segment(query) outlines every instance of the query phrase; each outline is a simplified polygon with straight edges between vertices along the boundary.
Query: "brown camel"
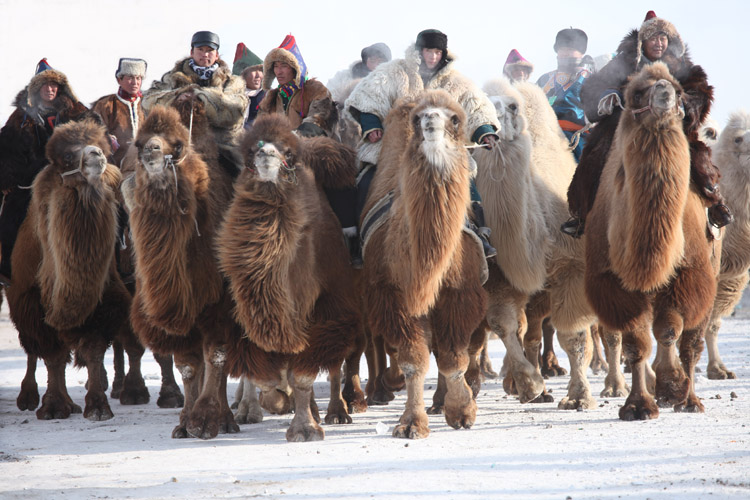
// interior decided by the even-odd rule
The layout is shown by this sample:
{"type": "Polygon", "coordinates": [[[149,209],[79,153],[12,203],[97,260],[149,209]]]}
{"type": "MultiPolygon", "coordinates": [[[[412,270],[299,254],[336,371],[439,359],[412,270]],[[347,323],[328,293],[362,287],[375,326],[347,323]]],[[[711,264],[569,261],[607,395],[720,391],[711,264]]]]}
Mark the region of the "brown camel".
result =
{"type": "Polygon", "coordinates": [[[82,411],[68,395],[65,382],[65,369],[73,350],[77,366],[87,366],[89,379],[83,416],[92,420],[105,420],[113,417],[105,392],[103,368],[104,354],[109,344],[126,324],[130,297],[118,275],[114,256],[117,216],[116,190],[121,179],[119,170],[106,162],[109,146],[105,128],[90,121],[60,125],[47,143],[46,154],[50,164],[34,179],[31,206],[18,234],[12,257],[13,283],[6,291],[11,317],[19,333],[19,339],[30,358],[23,388],[30,390],[23,402],[31,409],[37,384],[27,381],[30,371],[32,379],[37,357],[44,359],[48,373],[47,391],[36,414],[39,419],[59,419],[82,411]]]}
{"type": "Polygon", "coordinates": [[[263,401],[275,393],[284,371],[293,390],[295,415],[286,434],[288,441],[309,441],[323,439],[325,433],[316,421],[317,409],[311,407],[313,382],[321,368],[330,372],[331,396],[325,423],[351,423],[341,391],[340,367],[354,347],[354,340],[362,326],[349,257],[338,220],[328,204],[323,187],[338,189],[355,184],[355,151],[327,138],[298,139],[285,116],[275,114],[258,118],[240,145],[246,164],[235,185],[235,195],[219,232],[217,247],[221,268],[229,282],[229,289],[235,302],[234,317],[243,329],[235,331],[228,362],[232,375],[248,377],[261,388],[263,401]]]}
{"type": "Polygon", "coordinates": [[[179,424],[172,432],[174,439],[192,436],[206,439],[215,437],[219,432],[235,432],[239,431],[227,402],[225,364],[228,333],[235,326],[231,318],[231,301],[225,290],[213,249],[214,237],[232,192],[232,174],[216,162],[217,152],[209,153],[210,133],[201,103],[196,100],[176,103],[193,111],[192,137],[174,108],[155,107],[140,128],[135,142],[138,158],[134,179],[123,184],[123,193],[130,209],[130,223],[134,241],[136,288],[131,314],[131,326],[143,343],[157,354],[174,354],[175,363],[182,376],[185,390],[185,402],[179,424]]]}
{"type": "Polygon", "coordinates": [[[662,404],[673,404],[676,411],[703,411],[703,406],[694,392],[694,369],[702,349],[702,334],[707,324],[716,290],[720,244],[712,241],[707,225],[705,206],[690,181],[690,153],[687,139],[682,127],[681,86],[662,63],[655,63],[642,69],[628,84],[625,94],[625,109],[620,119],[595,202],[587,222],[586,239],[586,295],[605,329],[621,332],[625,355],[632,365],[632,389],[618,415],[624,420],[658,418],[658,406],[647,389],[646,366],[651,349],[650,332],[652,328],[659,347],[654,367],[656,378],[656,398],[662,404]],[[679,364],[674,346],[679,345],[679,364]]]}
{"type": "Polygon", "coordinates": [[[407,394],[406,409],[393,432],[394,437],[423,438],[429,434],[428,418],[423,401],[423,383],[429,364],[430,346],[435,350],[439,371],[446,379],[445,416],[449,426],[470,428],[475,421],[476,407],[471,390],[464,378],[469,362],[468,348],[472,335],[485,315],[487,298],[482,286],[483,253],[477,240],[464,230],[469,202],[469,158],[465,148],[464,125],[466,117],[460,106],[444,91],[428,91],[412,100],[399,103],[387,117],[378,169],[369,193],[362,224],[364,236],[364,284],[367,319],[374,337],[380,336],[393,349],[399,366],[405,375],[407,394]],[[385,218],[378,220],[371,234],[367,234],[371,220],[366,214],[380,202],[387,204],[389,199],[391,206],[385,218]]]}

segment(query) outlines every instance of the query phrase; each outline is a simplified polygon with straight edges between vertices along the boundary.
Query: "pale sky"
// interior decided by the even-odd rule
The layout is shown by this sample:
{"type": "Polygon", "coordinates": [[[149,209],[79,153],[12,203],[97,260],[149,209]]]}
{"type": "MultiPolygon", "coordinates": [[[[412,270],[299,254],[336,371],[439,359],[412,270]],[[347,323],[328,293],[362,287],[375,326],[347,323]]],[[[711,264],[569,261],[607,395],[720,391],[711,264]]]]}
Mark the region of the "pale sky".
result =
{"type": "Polygon", "coordinates": [[[269,1],[205,0],[161,1],[59,0],[0,0],[0,47],[6,56],[1,65],[5,74],[0,85],[0,121],[3,125],[12,111],[13,98],[30,80],[39,59],[46,56],[51,65],[65,73],[80,100],[87,105],[101,96],[116,91],[115,71],[119,57],[141,57],[150,63],[144,88],[174,66],[175,61],[188,55],[192,33],[207,29],[221,35],[220,55],[231,65],[237,42],[243,42],[262,58],[289,33],[295,36],[311,76],[326,82],[334,73],[359,59],[361,49],[376,42],[388,43],[395,59],[401,56],[420,30],[434,27],[448,34],[448,48],[457,55],[456,67],[480,86],[500,74],[508,53],[513,47],[534,64],[533,80],[556,66],[553,44],[557,31],[570,26],[583,29],[589,36],[588,53],[595,56],[613,51],[630,29],[639,27],[649,9],[674,24],[691,51],[693,62],[703,65],[717,91],[712,115],[722,127],[733,110],[750,108],[746,82],[750,76],[743,53],[748,47],[746,31],[750,17],[750,2],[743,0],[622,1],[618,2],[525,0],[488,2],[480,1],[392,1],[360,2],[325,0],[310,1],[288,0],[269,1]]]}

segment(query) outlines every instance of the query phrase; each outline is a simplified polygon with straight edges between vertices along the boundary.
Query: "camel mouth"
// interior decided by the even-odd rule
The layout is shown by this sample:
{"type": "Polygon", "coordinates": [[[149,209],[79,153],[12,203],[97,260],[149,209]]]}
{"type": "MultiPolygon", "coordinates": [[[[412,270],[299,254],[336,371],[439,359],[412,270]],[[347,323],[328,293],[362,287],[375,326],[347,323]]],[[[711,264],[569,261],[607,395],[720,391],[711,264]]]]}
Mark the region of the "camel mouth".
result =
{"type": "Polygon", "coordinates": [[[651,108],[658,113],[663,113],[670,112],[677,106],[677,95],[673,86],[667,80],[659,80],[652,88],[652,93],[650,101],[651,108]]]}
{"type": "Polygon", "coordinates": [[[143,147],[140,157],[141,162],[146,170],[149,174],[159,174],[163,172],[166,165],[165,157],[164,144],[162,140],[157,137],[152,137],[143,147]]]}
{"type": "Polygon", "coordinates": [[[255,155],[253,163],[255,167],[260,180],[266,182],[278,182],[279,175],[284,161],[282,156],[274,144],[270,143],[265,143],[258,151],[255,155]]]}

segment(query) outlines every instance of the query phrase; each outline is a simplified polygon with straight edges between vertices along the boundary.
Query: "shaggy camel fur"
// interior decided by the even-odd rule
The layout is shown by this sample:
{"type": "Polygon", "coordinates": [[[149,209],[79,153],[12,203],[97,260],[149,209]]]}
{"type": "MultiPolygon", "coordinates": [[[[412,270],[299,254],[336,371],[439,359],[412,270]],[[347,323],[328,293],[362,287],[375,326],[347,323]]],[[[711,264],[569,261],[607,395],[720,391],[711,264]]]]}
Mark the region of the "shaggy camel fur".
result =
{"type": "MultiPolygon", "coordinates": [[[[12,257],[13,285],[6,290],[11,318],[18,329],[20,342],[29,355],[29,368],[33,376],[37,356],[44,360],[48,373],[47,391],[36,414],[39,419],[59,419],[82,411],[68,395],[65,383],[65,370],[71,351],[75,351],[77,366],[87,366],[89,378],[84,417],[93,420],[105,420],[113,417],[104,389],[103,358],[108,345],[126,323],[130,297],[117,273],[114,253],[117,224],[116,189],[121,179],[118,168],[106,163],[109,146],[105,128],[90,121],[60,125],[47,143],[46,154],[50,164],[36,176],[28,214],[20,229],[12,257]]],[[[31,410],[32,398],[27,397],[25,401],[31,410]]]]}
{"type": "Polygon", "coordinates": [[[716,289],[721,242],[711,243],[704,204],[690,182],[690,155],[688,142],[682,127],[681,87],[663,63],[653,63],[632,78],[625,91],[625,105],[604,170],[601,185],[587,223],[586,240],[586,295],[597,313],[600,322],[606,329],[621,332],[625,354],[632,367],[632,390],[618,414],[624,420],[657,418],[658,405],[647,389],[646,366],[651,347],[649,332],[652,328],[659,347],[654,365],[656,376],[655,394],[661,404],[673,404],[676,411],[703,411],[703,406],[694,392],[694,369],[702,349],[702,333],[708,323],[716,289]],[[674,346],[679,345],[680,367],[674,346]]]}
{"type": "MultiPolygon", "coordinates": [[[[193,149],[188,130],[181,122],[179,113],[174,109],[156,106],[139,130],[136,140],[138,159],[134,182],[124,184],[123,193],[129,202],[136,266],[136,292],[131,310],[131,324],[141,341],[156,353],[174,355],[175,363],[182,376],[185,389],[185,403],[178,426],[173,430],[172,437],[183,438],[189,435],[206,439],[215,437],[219,432],[235,432],[239,431],[227,402],[225,366],[227,338],[232,327],[230,299],[226,293],[214,254],[213,241],[223,213],[231,197],[232,175],[214,161],[218,154],[209,155],[209,164],[193,149]]],[[[176,103],[194,110],[193,137],[199,148],[207,148],[209,126],[198,100],[193,103],[187,100],[176,103]]]]}
{"type": "Polygon", "coordinates": [[[718,352],[717,339],[722,317],[729,316],[739,301],[748,282],[748,271],[750,267],[750,112],[740,111],[732,114],[725,129],[721,133],[713,150],[713,160],[722,173],[720,184],[728,205],[735,216],[735,222],[726,227],[722,243],[721,265],[716,297],[709,326],[706,332],[706,341],[709,360],[707,372],[708,379],[717,379],[735,378],[735,374],[726,368],[718,352]]]}
{"type": "Polygon", "coordinates": [[[338,220],[328,204],[323,188],[341,189],[354,184],[356,172],[354,151],[328,138],[300,139],[293,133],[288,119],[280,115],[260,116],[242,142],[241,150],[245,159],[245,168],[235,184],[235,196],[226,214],[217,239],[218,257],[235,304],[234,317],[243,330],[233,336],[228,365],[233,375],[245,375],[261,388],[264,400],[280,385],[283,367],[293,392],[295,414],[286,435],[288,441],[307,441],[324,439],[324,431],[318,424],[311,408],[312,385],[320,369],[330,371],[331,398],[325,423],[351,423],[341,392],[340,366],[354,347],[355,337],[362,327],[351,267],[338,220]]]}
{"type": "Polygon", "coordinates": [[[466,140],[464,133],[466,115],[462,109],[445,91],[425,91],[414,99],[399,103],[388,115],[378,169],[368,196],[365,214],[380,200],[391,193],[392,205],[386,220],[370,234],[364,248],[364,287],[368,322],[374,336],[381,336],[396,352],[396,359],[405,376],[408,395],[405,411],[393,432],[394,437],[423,438],[429,434],[428,420],[423,401],[423,382],[429,365],[430,345],[435,349],[439,371],[446,379],[445,416],[449,426],[471,428],[476,416],[476,404],[464,377],[469,363],[468,348],[472,334],[484,316],[486,309],[486,292],[482,289],[481,273],[484,257],[478,243],[464,229],[469,201],[469,158],[464,147],[466,140]]]}
{"type": "MultiPolygon", "coordinates": [[[[585,374],[592,356],[589,329],[595,318],[583,295],[583,242],[563,236],[558,229],[567,212],[566,189],[575,169],[575,162],[553,112],[541,90],[531,83],[510,84],[505,78],[484,86],[503,124],[499,146],[496,150],[479,150],[475,154],[478,166],[477,184],[483,199],[487,222],[492,231],[491,242],[498,249],[497,266],[491,266],[488,288],[491,299],[488,315],[489,326],[504,340],[511,360],[510,369],[522,402],[534,401],[545,390],[539,367],[539,354],[542,336],[542,322],[548,315],[571,362],[571,378],[567,396],[558,403],[563,409],[591,408],[595,403],[585,374]],[[523,340],[527,362],[516,339],[517,331],[528,321],[528,327],[523,340]],[[528,310],[523,309],[532,297],[528,310]]],[[[552,399],[545,394],[539,401],[552,399]]]]}

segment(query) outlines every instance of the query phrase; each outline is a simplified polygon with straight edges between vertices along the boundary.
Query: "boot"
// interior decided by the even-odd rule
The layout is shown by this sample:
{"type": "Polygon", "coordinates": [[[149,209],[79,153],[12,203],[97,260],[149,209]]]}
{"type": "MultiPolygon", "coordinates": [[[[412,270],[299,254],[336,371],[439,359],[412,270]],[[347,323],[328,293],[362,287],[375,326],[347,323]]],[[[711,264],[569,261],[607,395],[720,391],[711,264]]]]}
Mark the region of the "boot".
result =
{"type": "Polygon", "coordinates": [[[343,228],[343,232],[346,244],[350,254],[350,263],[354,269],[361,269],[363,265],[362,250],[360,237],[356,226],[343,228]]]}
{"type": "Polygon", "coordinates": [[[491,233],[491,229],[485,225],[485,221],[483,208],[480,202],[474,201],[472,203],[472,209],[476,225],[470,224],[471,229],[478,235],[482,243],[484,253],[486,259],[491,259],[497,255],[497,250],[490,244],[489,237],[491,233]]]}
{"type": "Polygon", "coordinates": [[[734,221],[734,217],[729,208],[724,203],[718,203],[711,206],[708,210],[708,218],[710,223],[717,228],[723,227],[734,221]]]}
{"type": "Polygon", "coordinates": [[[560,226],[560,230],[565,234],[574,238],[579,238],[583,235],[584,231],[584,223],[583,219],[572,215],[569,219],[560,226]]]}

